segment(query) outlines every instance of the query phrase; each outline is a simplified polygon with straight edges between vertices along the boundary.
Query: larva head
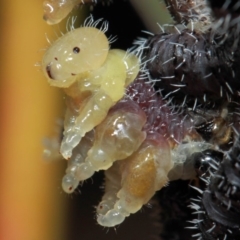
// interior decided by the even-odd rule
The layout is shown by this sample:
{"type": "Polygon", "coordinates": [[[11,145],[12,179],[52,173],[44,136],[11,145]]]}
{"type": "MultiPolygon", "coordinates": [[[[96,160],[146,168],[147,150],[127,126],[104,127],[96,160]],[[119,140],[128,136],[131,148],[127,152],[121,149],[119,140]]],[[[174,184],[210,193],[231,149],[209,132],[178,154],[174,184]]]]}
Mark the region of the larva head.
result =
{"type": "Polygon", "coordinates": [[[44,73],[49,81],[50,85],[64,88],[69,87],[77,78],[80,74],[84,76],[90,71],[97,69],[104,63],[108,54],[109,48],[109,43],[107,38],[105,34],[100,30],[96,28],[92,27],[82,27],[73,30],[69,32],[57,40],[46,52],[43,58],[42,65],[44,73]]]}

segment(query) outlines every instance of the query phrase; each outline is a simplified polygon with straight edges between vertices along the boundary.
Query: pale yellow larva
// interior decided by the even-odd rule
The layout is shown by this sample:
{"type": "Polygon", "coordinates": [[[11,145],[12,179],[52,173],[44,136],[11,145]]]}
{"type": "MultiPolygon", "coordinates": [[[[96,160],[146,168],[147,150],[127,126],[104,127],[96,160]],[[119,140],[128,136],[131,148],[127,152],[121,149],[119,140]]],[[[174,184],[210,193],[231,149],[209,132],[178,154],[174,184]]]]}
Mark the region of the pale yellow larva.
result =
{"type": "Polygon", "coordinates": [[[68,107],[64,127],[64,135],[61,146],[60,151],[62,155],[65,159],[69,159],[72,155],[72,151],[79,143],[86,133],[90,131],[104,120],[107,115],[110,108],[125,95],[125,89],[135,78],[139,71],[139,59],[134,55],[119,49],[109,50],[109,41],[105,34],[107,27],[107,22],[103,23],[101,28],[97,30],[96,26],[101,20],[94,22],[91,16],[85,22],[84,26],[73,30],[64,35],[54,42],[45,53],[42,62],[42,69],[50,85],[64,89],[65,93],[69,96],[70,105],[68,107]]]}

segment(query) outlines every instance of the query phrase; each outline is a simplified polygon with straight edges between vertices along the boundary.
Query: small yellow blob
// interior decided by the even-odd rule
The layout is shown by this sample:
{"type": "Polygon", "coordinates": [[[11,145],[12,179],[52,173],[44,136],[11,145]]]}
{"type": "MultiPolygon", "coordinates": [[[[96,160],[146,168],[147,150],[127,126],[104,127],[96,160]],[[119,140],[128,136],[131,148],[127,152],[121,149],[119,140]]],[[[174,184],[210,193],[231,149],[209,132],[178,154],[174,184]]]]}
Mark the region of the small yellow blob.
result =
{"type": "Polygon", "coordinates": [[[107,26],[105,21],[100,29],[95,28],[96,23],[94,23],[92,18],[90,17],[84,26],[73,30],[61,37],[52,44],[46,52],[42,61],[42,65],[43,71],[50,85],[56,87],[63,88],[65,92],[68,96],[67,101],[67,113],[65,119],[64,126],[63,139],[61,145],[60,152],[65,159],[70,159],[73,149],[78,145],[85,134],[101,123],[106,117],[110,108],[116,104],[125,94],[125,89],[135,78],[139,71],[139,60],[135,55],[118,49],[113,50],[109,50],[109,42],[105,34],[107,26]]]}
{"type": "Polygon", "coordinates": [[[56,24],[58,23],[68,15],[72,10],[75,6],[84,2],[81,0],[51,0],[49,1],[44,1],[43,3],[43,7],[44,13],[43,18],[47,23],[51,25],[56,24]]]}

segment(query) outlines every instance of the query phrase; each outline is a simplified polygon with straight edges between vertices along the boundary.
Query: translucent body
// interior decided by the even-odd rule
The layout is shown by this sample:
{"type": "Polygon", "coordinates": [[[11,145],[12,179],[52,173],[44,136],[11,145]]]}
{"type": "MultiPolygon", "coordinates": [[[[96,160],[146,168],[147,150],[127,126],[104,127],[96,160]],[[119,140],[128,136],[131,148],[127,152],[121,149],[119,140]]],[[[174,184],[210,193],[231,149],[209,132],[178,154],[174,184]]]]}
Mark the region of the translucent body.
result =
{"type": "Polygon", "coordinates": [[[50,25],[59,23],[59,22],[69,14],[75,6],[84,2],[81,0],[52,0],[48,1],[44,1],[43,6],[44,12],[43,19],[50,25]]]}

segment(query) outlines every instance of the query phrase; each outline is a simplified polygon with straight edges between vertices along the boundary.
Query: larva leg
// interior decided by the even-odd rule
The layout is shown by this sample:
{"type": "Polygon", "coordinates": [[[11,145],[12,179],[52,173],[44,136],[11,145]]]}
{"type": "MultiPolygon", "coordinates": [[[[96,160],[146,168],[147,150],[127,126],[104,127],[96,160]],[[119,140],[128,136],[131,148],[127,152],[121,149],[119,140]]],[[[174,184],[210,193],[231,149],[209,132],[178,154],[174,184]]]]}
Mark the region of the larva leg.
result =
{"type": "Polygon", "coordinates": [[[86,133],[92,130],[96,126],[101,123],[101,122],[106,116],[110,108],[113,104],[112,99],[108,95],[104,93],[105,92],[100,90],[94,94],[89,98],[87,102],[79,111],[79,113],[75,120],[73,124],[69,124],[69,126],[64,126],[64,136],[61,145],[60,151],[62,155],[65,159],[69,159],[72,155],[72,151],[79,143],[86,133]]]}
{"type": "MultiPolygon", "coordinates": [[[[148,202],[157,190],[158,190],[165,186],[168,180],[167,175],[173,164],[171,160],[170,149],[167,141],[160,136],[153,135],[147,139],[133,155],[118,163],[122,165],[119,168],[121,176],[121,188],[117,194],[117,200],[114,205],[110,202],[109,210],[105,213],[99,212],[97,220],[99,224],[103,226],[112,227],[124,221],[125,217],[140,210],[142,206],[148,202]]],[[[104,208],[107,209],[106,202],[104,202],[104,208]]],[[[103,203],[101,201],[99,209],[103,203]]],[[[111,180],[109,179],[109,184],[111,184],[111,180]]],[[[112,171],[111,167],[108,171],[112,171]]]]}
{"type": "Polygon", "coordinates": [[[75,5],[79,4],[83,1],[81,0],[52,0],[48,1],[45,1],[43,4],[44,14],[43,19],[50,25],[59,23],[62,19],[63,19],[71,12],[75,5]]]}

